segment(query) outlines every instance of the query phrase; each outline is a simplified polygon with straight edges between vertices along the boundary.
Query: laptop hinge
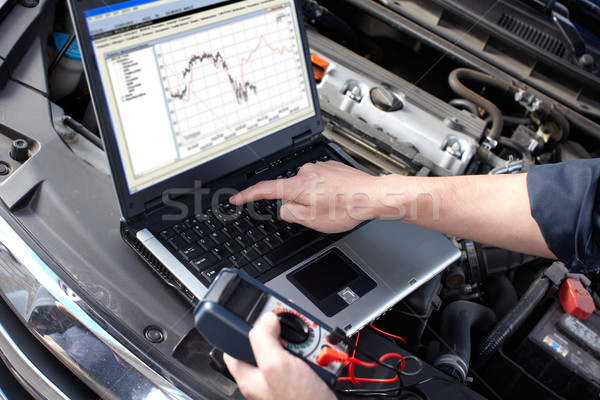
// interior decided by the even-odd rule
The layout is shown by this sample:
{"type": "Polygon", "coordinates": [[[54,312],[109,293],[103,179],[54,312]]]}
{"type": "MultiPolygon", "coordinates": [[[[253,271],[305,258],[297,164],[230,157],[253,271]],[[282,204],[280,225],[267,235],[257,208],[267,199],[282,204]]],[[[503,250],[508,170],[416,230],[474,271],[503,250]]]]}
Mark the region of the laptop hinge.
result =
{"type": "Polygon", "coordinates": [[[178,193],[176,196],[164,195],[148,201],[144,203],[144,213],[138,217],[143,218],[160,209],[162,209],[166,206],[177,204],[182,204],[186,201],[182,198],[187,194],[193,193],[191,191],[182,194],[178,193]]]}
{"type": "Polygon", "coordinates": [[[313,133],[309,130],[301,134],[292,137],[292,144],[294,148],[303,146],[308,143],[310,142],[313,137],[313,133]]]}
{"type": "Polygon", "coordinates": [[[156,211],[165,207],[175,207],[175,212],[183,211],[182,206],[194,200],[189,200],[190,196],[194,196],[196,188],[183,191],[180,191],[176,189],[172,192],[166,191],[160,196],[150,200],[144,203],[144,213],[131,219],[133,220],[143,218],[156,211]]]}
{"type": "Polygon", "coordinates": [[[144,208],[146,212],[147,213],[159,208],[163,205],[164,205],[162,196],[148,201],[144,203],[144,208]]]}

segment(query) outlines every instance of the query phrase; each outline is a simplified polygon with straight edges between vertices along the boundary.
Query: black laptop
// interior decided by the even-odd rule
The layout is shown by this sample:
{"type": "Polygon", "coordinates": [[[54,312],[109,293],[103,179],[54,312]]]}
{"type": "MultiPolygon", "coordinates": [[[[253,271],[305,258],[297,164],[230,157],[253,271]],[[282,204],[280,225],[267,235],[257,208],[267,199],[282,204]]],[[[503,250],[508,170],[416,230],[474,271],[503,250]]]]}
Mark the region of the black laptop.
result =
{"type": "Polygon", "coordinates": [[[295,175],[304,163],[333,160],[355,165],[354,161],[320,134],[323,130],[301,11],[297,0],[133,0],[129,1],[75,0],[69,1],[97,117],[100,126],[122,214],[122,236],[166,282],[179,290],[192,304],[197,303],[223,267],[239,268],[332,326],[340,326],[350,334],[364,326],[459,257],[459,252],[443,235],[394,221],[371,221],[346,234],[327,235],[278,219],[278,202],[265,200],[235,208],[227,200],[231,194],[263,179],[286,179],[295,175]]]}

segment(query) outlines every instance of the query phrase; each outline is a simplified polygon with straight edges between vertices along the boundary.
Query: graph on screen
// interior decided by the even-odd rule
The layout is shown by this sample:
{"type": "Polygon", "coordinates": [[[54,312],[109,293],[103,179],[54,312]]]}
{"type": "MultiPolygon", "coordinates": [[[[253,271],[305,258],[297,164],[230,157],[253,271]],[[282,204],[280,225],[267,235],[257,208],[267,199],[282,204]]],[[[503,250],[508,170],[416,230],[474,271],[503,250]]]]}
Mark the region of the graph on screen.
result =
{"type": "Polygon", "coordinates": [[[180,37],[156,45],[155,50],[168,104],[180,155],[183,158],[242,136],[261,127],[283,118],[309,105],[308,94],[296,37],[296,33],[289,7],[282,7],[180,37]]]}
{"type": "MultiPolygon", "coordinates": [[[[213,65],[216,70],[220,70],[225,73],[233,91],[237,103],[241,104],[248,101],[248,95],[250,91],[256,94],[256,86],[250,82],[244,79],[243,67],[245,62],[249,62],[253,53],[257,51],[260,47],[260,43],[265,39],[261,36],[261,41],[259,41],[259,45],[254,52],[250,54],[248,58],[242,58],[241,81],[236,80],[230,73],[228,65],[219,52],[215,54],[204,52],[201,56],[194,55],[189,59],[187,68],[182,71],[182,78],[185,79],[189,76],[187,84],[179,91],[171,91],[170,96],[186,103],[190,101],[192,91],[191,86],[194,80],[193,73],[195,64],[207,61],[213,65]]],[[[284,49],[278,50],[274,50],[282,52],[291,50],[284,49]]]]}

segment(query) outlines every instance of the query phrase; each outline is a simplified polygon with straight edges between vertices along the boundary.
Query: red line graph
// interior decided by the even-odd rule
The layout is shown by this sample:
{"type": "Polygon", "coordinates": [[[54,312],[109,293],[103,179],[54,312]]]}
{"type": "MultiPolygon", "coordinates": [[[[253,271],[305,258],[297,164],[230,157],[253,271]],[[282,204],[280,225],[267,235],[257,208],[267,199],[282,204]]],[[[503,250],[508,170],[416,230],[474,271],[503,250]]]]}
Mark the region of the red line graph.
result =
{"type": "Polygon", "coordinates": [[[257,45],[246,57],[242,57],[240,61],[241,67],[241,80],[239,82],[232,77],[227,63],[223,58],[220,52],[214,54],[205,52],[201,55],[192,55],[188,62],[188,66],[182,73],[184,80],[189,73],[189,80],[186,85],[181,91],[175,92],[171,91],[171,97],[179,99],[186,103],[190,101],[191,95],[191,88],[194,81],[194,67],[197,62],[201,63],[207,59],[211,61],[216,70],[220,70],[226,73],[227,76],[238,104],[242,104],[248,100],[248,95],[250,91],[256,93],[257,89],[255,85],[245,79],[245,75],[244,66],[251,61],[253,56],[264,46],[272,52],[284,56],[285,53],[293,53],[293,51],[284,46],[278,47],[274,47],[269,43],[265,37],[261,35],[257,45]]]}

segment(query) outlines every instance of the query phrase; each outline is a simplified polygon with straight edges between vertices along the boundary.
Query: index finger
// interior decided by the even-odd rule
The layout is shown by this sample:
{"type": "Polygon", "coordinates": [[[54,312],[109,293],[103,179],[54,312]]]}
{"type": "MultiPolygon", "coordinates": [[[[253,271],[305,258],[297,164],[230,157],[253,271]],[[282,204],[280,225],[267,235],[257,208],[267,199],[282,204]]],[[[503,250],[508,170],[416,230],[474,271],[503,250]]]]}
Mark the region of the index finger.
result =
{"type": "Polygon", "coordinates": [[[231,204],[238,205],[244,204],[252,201],[256,201],[265,199],[268,200],[282,199],[289,200],[291,195],[291,187],[288,179],[278,179],[276,180],[272,180],[262,181],[230,197],[229,201],[231,204]]]}

